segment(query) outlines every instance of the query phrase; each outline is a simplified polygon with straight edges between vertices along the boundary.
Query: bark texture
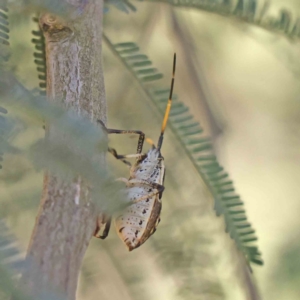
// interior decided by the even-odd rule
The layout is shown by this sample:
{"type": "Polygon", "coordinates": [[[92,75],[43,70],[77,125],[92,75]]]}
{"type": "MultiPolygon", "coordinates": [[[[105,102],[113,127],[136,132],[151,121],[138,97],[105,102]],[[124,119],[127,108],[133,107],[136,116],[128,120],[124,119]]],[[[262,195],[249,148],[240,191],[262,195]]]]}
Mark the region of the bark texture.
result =
{"type": "MultiPolygon", "coordinates": [[[[47,69],[47,94],[51,100],[63,103],[66,107],[75,109],[79,114],[86,115],[93,121],[100,119],[106,124],[106,104],[102,63],[102,26],[103,0],[65,0],[71,9],[65,19],[47,13],[40,16],[40,26],[44,33],[46,41],[47,69]]],[[[43,194],[37,218],[28,251],[28,256],[32,258],[39,271],[39,280],[50,285],[67,296],[67,300],[74,300],[76,296],[76,290],[79,272],[83,257],[96,226],[96,212],[90,199],[88,186],[79,178],[75,178],[72,183],[64,181],[54,174],[45,174],[43,194]]],[[[50,125],[47,129],[47,135],[49,139],[59,137],[63,137],[63,133],[52,129],[50,125]]],[[[99,153],[97,160],[105,168],[105,157],[99,153]]],[[[34,288],[34,282],[31,278],[30,288],[34,288]]]]}

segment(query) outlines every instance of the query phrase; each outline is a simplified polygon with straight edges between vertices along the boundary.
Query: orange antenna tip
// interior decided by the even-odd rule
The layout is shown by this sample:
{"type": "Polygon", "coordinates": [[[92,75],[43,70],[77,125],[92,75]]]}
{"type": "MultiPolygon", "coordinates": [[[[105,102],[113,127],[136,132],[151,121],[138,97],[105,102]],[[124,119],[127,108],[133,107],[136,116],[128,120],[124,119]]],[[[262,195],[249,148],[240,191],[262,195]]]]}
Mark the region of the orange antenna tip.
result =
{"type": "Polygon", "coordinates": [[[166,127],[170,112],[171,108],[173,91],[175,78],[176,62],[176,53],[174,53],[173,64],[172,76],[170,92],[168,101],[167,106],[165,112],[164,118],[162,124],[160,137],[158,143],[157,148],[160,149],[162,144],[163,139],[163,135],[166,127]]]}

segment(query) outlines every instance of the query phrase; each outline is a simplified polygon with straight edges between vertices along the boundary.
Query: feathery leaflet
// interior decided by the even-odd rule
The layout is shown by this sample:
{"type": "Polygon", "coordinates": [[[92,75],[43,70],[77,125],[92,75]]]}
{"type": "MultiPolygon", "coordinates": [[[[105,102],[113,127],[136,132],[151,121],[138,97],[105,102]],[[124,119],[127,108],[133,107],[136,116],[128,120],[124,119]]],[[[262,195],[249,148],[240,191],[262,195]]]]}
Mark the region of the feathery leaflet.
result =
{"type": "MultiPolygon", "coordinates": [[[[203,135],[203,129],[198,122],[193,120],[193,116],[189,113],[189,109],[181,102],[174,97],[173,104],[170,115],[170,127],[180,142],[199,174],[206,184],[214,198],[216,215],[224,215],[226,227],[226,230],[235,241],[237,246],[244,254],[248,261],[259,265],[263,264],[260,252],[254,243],[257,239],[255,233],[247,219],[242,200],[235,192],[233,184],[228,175],[219,164],[213,152],[211,140],[203,135]]],[[[115,54],[134,77],[148,97],[155,105],[162,115],[168,98],[169,89],[160,89],[152,91],[145,87],[144,83],[150,81],[162,78],[162,74],[152,67],[152,63],[147,56],[139,53],[139,47],[134,43],[130,42],[126,43],[112,44],[108,37],[104,34],[104,40],[111,50],[115,54]]]]}

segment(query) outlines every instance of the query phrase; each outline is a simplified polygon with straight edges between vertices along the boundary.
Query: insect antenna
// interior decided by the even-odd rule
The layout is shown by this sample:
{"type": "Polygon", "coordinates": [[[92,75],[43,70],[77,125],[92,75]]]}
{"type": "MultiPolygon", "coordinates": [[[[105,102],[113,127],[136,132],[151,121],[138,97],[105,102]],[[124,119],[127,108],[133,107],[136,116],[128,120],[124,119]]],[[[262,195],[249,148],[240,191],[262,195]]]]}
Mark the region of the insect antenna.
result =
{"type": "Polygon", "coordinates": [[[167,106],[165,112],[164,118],[162,123],[161,132],[160,136],[158,141],[157,148],[159,151],[161,149],[164,135],[164,133],[167,123],[169,116],[170,111],[172,102],[172,97],[174,84],[175,78],[176,60],[176,53],[174,53],[173,63],[173,67],[171,85],[170,92],[168,101],[167,106]]]}

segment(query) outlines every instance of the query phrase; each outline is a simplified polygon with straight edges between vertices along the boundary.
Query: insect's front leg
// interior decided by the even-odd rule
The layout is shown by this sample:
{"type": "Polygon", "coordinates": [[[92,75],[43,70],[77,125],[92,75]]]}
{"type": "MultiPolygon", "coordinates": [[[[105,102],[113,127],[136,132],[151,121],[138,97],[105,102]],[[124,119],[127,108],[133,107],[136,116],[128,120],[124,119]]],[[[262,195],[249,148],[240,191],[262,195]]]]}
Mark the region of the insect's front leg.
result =
{"type": "Polygon", "coordinates": [[[109,152],[117,159],[120,160],[128,166],[130,167],[132,166],[130,162],[124,159],[128,156],[124,155],[119,155],[115,149],[114,148],[110,148],[109,146],[108,151],[109,152]]]}
{"type": "Polygon", "coordinates": [[[124,163],[130,167],[131,167],[131,163],[128,161],[124,159],[127,158],[137,158],[139,159],[144,157],[146,155],[144,154],[139,153],[135,154],[131,154],[123,155],[118,154],[116,150],[114,148],[110,148],[109,146],[108,151],[109,152],[117,159],[120,160],[124,163]]]}
{"type": "Polygon", "coordinates": [[[142,131],[138,130],[127,130],[111,129],[107,128],[101,120],[97,120],[98,123],[101,124],[101,125],[108,134],[135,134],[139,135],[139,138],[137,148],[137,154],[141,154],[145,138],[145,134],[142,131]]]}

